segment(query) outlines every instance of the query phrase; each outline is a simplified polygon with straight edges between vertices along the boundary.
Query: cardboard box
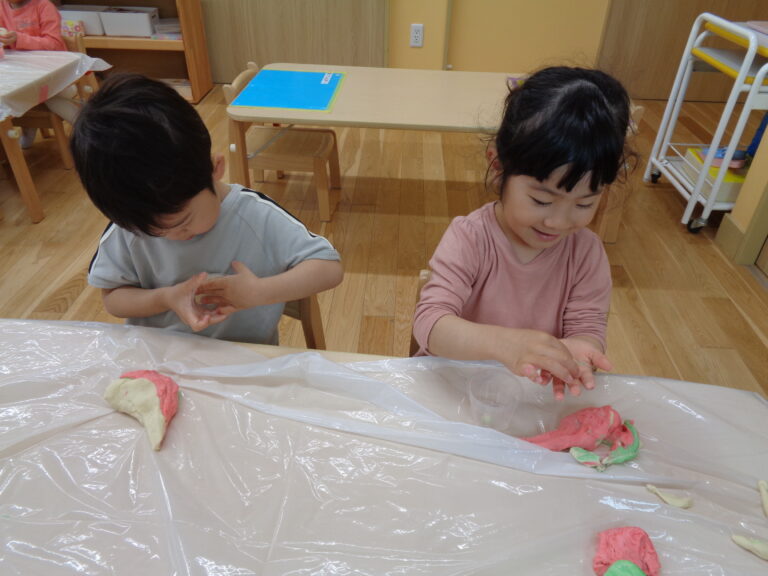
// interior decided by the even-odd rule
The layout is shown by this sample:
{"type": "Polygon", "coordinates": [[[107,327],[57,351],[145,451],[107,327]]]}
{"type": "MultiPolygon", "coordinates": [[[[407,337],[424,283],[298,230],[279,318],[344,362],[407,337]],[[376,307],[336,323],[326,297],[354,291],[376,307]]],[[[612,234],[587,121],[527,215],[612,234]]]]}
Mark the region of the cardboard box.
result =
{"type": "Polygon", "coordinates": [[[104,30],[99,13],[109,8],[107,6],[93,5],[63,5],[58,8],[61,14],[62,20],[79,21],[83,22],[85,29],[85,34],[97,36],[104,35],[104,30]]]}
{"type": "Polygon", "coordinates": [[[100,13],[102,24],[106,35],[114,36],[151,37],[159,20],[158,9],[155,7],[129,7],[112,7],[100,13]]]}
{"type": "MultiPolygon", "coordinates": [[[[727,173],[718,191],[716,199],[717,202],[735,202],[740,188],[744,181],[747,171],[746,167],[741,169],[727,169],[727,173]]],[[[682,169],[694,185],[703,166],[704,157],[701,148],[690,148],[686,150],[685,160],[682,164],[682,169]]],[[[712,184],[718,176],[720,168],[716,167],[710,167],[707,181],[705,182],[702,190],[702,194],[705,198],[709,198],[711,191],[712,184]]]]}

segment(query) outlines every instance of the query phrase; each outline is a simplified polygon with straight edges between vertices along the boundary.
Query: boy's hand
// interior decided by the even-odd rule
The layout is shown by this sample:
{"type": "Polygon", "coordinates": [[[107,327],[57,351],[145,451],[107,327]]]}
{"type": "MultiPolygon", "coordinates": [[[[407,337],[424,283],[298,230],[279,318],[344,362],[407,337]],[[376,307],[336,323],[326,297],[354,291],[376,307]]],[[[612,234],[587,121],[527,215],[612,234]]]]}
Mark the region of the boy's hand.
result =
{"type": "Polygon", "coordinates": [[[229,310],[245,309],[260,305],[258,288],[259,278],[251,272],[249,268],[240,262],[235,261],[231,264],[235,274],[210,279],[201,283],[197,288],[196,293],[201,296],[201,302],[205,305],[214,305],[229,310]]]}
{"type": "Polygon", "coordinates": [[[168,307],[176,313],[183,322],[196,332],[200,331],[210,326],[222,322],[235,310],[220,306],[212,310],[195,302],[195,296],[201,285],[207,279],[207,274],[203,272],[194,276],[186,281],[171,287],[168,297],[168,307]]]}

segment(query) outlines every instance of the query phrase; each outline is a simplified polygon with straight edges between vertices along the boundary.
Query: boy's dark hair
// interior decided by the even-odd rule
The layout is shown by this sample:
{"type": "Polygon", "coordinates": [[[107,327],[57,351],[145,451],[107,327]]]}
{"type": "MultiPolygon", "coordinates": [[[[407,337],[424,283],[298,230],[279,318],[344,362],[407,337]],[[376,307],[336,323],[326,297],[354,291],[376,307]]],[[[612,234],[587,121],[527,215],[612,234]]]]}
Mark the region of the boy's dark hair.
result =
{"type": "Polygon", "coordinates": [[[501,125],[494,140],[501,168],[501,185],[512,175],[527,175],[542,181],[546,180],[554,170],[564,165],[569,165],[557,186],[571,191],[586,174],[591,172],[589,186],[593,192],[615,180],[627,157],[632,155],[626,149],[626,135],[630,120],[630,102],[628,94],[619,82],[600,70],[565,67],[551,67],[543,69],[524,79],[521,85],[511,89],[506,99],[501,125]]]}
{"type": "Polygon", "coordinates": [[[205,189],[213,190],[213,167],[209,132],[195,109],[172,88],[161,82],[133,74],[115,74],[106,79],[96,94],[83,106],[73,127],[70,144],[79,176],[89,196],[98,209],[117,225],[130,231],[156,234],[159,216],[179,213],[189,200],[205,189]]]}

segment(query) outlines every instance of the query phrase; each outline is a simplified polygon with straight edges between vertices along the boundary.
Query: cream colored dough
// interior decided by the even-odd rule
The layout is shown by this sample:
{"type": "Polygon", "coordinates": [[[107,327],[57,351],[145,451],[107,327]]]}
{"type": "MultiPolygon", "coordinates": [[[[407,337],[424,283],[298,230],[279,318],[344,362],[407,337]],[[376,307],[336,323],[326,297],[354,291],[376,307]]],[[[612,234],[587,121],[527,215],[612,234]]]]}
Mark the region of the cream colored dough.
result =
{"type": "Polygon", "coordinates": [[[674,495],[668,492],[663,492],[655,486],[650,484],[646,484],[646,489],[658,497],[667,504],[680,508],[686,509],[691,507],[693,503],[693,498],[674,495]]]}
{"type": "Polygon", "coordinates": [[[768,516],[768,482],[764,480],[758,480],[758,489],[760,493],[761,497],[762,504],[763,510],[765,515],[768,516]]]}
{"type": "Polygon", "coordinates": [[[122,378],[112,382],[107,388],[104,395],[105,400],[116,410],[126,413],[138,420],[146,429],[151,444],[154,450],[159,450],[166,432],[166,423],[159,402],[155,384],[146,378],[122,378]]]}
{"type": "Polygon", "coordinates": [[[756,538],[748,537],[740,535],[732,535],[732,539],[736,544],[764,560],[768,560],[768,541],[763,540],[756,538]]]}

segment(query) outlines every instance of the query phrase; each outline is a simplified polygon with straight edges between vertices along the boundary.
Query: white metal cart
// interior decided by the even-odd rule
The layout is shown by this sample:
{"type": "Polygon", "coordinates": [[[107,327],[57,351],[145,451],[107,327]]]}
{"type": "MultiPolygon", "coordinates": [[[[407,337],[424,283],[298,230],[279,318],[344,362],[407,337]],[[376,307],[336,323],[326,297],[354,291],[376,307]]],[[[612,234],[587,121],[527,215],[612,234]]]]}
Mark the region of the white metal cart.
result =
{"type": "Polygon", "coordinates": [[[718,195],[751,112],[768,109],[768,87],[765,83],[768,72],[768,36],[743,23],[734,23],[709,13],[702,13],[694,22],[644,176],[645,181],[657,182],[663,174],[688,202],[681,221],[692,232],[698,232],[705,226],[712,211],[727,211],[733,209],[734,201],[718,201],[718,195]],[[733,78],[733,85],[711,143],[682,143],[672,142],[675,128],[692,72],[713,69],[733,78]],[[721,169],[710,170],[738,100],[743,93],[747,95],[721,162],[721,169]],[[686,155],[686,149],[697,146],[709,149],[699,165],[694,165],[686,155]],[[705,46],[705,40],[712,37],[722,38],[734,44],[734,50],[705,46]],[[697,203],[704,207],[700,217],[691,219],[697,203]]]}

